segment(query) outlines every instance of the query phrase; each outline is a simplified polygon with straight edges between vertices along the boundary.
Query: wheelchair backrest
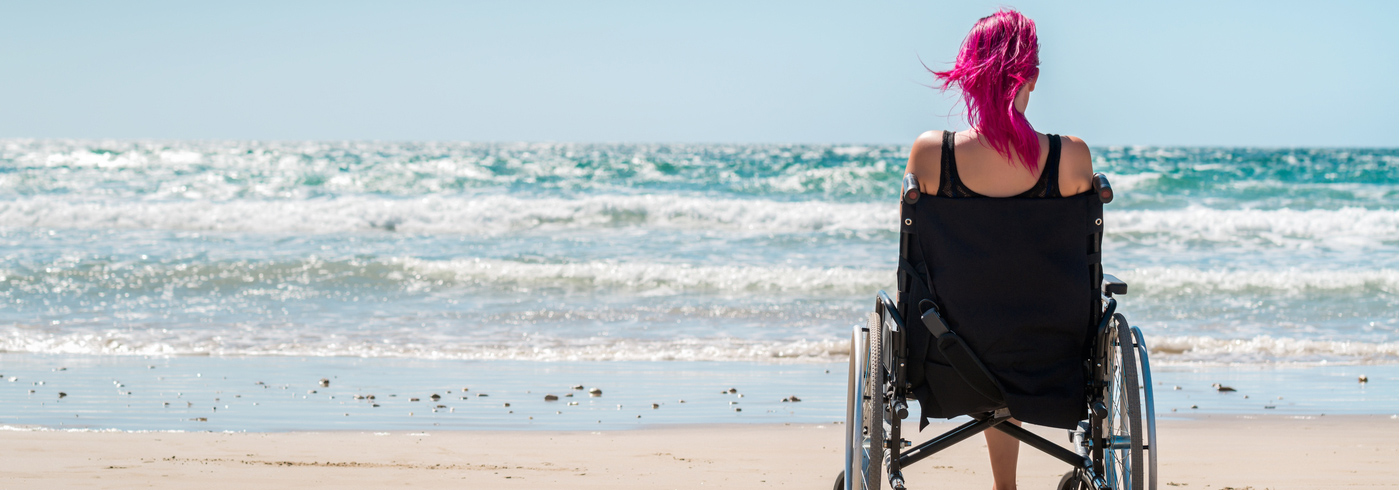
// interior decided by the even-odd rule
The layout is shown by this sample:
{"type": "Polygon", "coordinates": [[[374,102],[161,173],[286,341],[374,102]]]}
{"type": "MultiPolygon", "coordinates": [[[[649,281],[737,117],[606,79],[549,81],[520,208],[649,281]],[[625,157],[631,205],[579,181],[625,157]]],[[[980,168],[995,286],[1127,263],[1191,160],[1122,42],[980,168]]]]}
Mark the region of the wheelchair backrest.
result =
{"type": "Polygon", "coordinates": [[[1085,360],[1102,311],[1100,249],[1103,227],[1101,197],[1096,191],[1064,198],[950,198],[931,195],[905,196],[902,206],[898,309],[908,328],[907,336],[909,376],[927,416],[951,417],[988,408],[958,392],[955,380],[930,379],[945,376],[947,362],[936,349],[929,349],[929,332],[920,327],[921,302],[932,301],[948,324],[980,358],[1005,391],[1005,404],[1021,421],[1068,428],[1084,418],[1085,360]],[[929,389],[951,385],[941,395],[929,389]]]}

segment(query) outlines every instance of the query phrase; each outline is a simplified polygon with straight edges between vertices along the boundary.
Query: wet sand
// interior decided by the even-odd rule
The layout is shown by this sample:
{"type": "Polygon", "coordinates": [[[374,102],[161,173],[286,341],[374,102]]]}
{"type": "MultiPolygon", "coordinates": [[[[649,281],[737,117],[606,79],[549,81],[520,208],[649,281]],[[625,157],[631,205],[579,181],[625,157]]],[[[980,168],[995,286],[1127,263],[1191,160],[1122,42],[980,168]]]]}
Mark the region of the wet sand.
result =
{"type": "MultiPolygon", "coordinates": [[[[840,465],[841,425],[754,424],[750,425],[694,425],[606,431],[427,431],[282,433],[34,431],[12,430],[0,433],[0,488],[376,488],[410,486],[420,488],[829,488],[840,465]]],[[[1211,415],[1160,420],[1162,489],[1258,489],[1397,488],[1397,419],[1387,414],[1313,417],[1211,415]]],[[[982,440],[976,437],[911,468],[906,474],[913,488],[985,488],[991,484],[982,440]]],[[[1068,466],[1026,447],[1022,450],[1021,488],[1051,488],[1068,466]]],[[[1066,441],[1062,430],[1032,428],[1053,441],[1066,441]]],[[[924,437],[952,426],[946,423],[930,425],[924,437]]]]}

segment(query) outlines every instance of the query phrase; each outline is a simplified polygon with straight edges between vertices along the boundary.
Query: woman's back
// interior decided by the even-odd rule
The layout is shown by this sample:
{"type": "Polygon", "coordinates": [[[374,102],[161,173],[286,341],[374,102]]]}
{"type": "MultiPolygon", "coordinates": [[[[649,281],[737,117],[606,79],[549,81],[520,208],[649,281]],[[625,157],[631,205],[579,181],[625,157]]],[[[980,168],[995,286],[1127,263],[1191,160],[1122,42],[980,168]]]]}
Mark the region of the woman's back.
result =
{"type": "Polygon", "coordinates": [[[1030,171],[1018,160],[1010,160],[992,148],[974,130],[948,134],[942,131],[928,131],[919,136],[912,149],[906,171],[915,175],[923,193],[934,195],[950,184],[950,180],[959,181],[973,196],[954,194],[946,197],[1055,197],[1075,195],[1091,189],[1092,174],[1091,157],[1087,146],[1081,139],[1071,136],[1058,136],[1058,148],[1053,148],[1048,135],[1037,133],[1041,149],[1035,171],[1030,171]],[[1022,196],[1029,191],[1034,190],[1046,172],[1058,175],[1052,187],[1060,191],[1055,195],[1022,196]],[[952,138],[953,175],[944,175],[945,138],[952,138]],[[1057,158],[1059,165],[1049,165],[1057,158]],[[1051,151],[1058,149],[1058,156],[1051,151]]]}

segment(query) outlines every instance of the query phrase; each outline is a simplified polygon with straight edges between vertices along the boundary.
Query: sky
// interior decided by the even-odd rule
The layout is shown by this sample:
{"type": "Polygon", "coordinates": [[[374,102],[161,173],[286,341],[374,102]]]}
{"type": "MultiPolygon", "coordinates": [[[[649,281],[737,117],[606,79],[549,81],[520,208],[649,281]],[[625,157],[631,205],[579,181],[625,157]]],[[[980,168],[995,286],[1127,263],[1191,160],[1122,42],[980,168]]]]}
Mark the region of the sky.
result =
{"type": "Polygon", "coordinates": [[[0,1],[0,138],[346,140],[907,144],[925,130],[967,128],[956,93],[939,93],[925,67],[947,69],[970,26],[1003,5],[1017,8],[1037,22],[1041,48],[1041,75],[1026,116],[1042,132],[1077,135],[1094,145],[1397,147],[1400,142],[1400,9],[1395,1],[949,2],[831,2],[813,1],[599,2],[22,2],[0,1]]]}

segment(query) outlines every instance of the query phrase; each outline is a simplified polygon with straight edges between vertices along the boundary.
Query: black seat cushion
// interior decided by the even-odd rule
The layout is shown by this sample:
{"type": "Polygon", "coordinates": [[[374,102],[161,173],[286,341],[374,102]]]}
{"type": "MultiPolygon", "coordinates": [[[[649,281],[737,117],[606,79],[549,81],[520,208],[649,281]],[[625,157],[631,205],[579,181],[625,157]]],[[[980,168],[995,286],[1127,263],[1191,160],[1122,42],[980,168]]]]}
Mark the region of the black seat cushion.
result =
{"type": "Polygon", "coordinates": [[[1089,342],[1097,324],[1101,306],[1098,288],[1101,278],[1099,244],[1102,231],[1102,204],[1094,193],[1047,199],[994,198],[944,198],[925,194],[914,204],[904,204],[902,232],[911,233],[905,254],[921,277],[901,280],[901,306],[908,328],[909,378],[922,408],[922,417],[948,418],[1000,408],[968,387],[936,349],[930,349],[930,335],[918,319],[919,301],[932,298],[952,330],[963,338],[1005,390],[1005,405],[1019,420],[1045,426],[1071,428],[1086,417],[1086,364],[1089,342]]]}

